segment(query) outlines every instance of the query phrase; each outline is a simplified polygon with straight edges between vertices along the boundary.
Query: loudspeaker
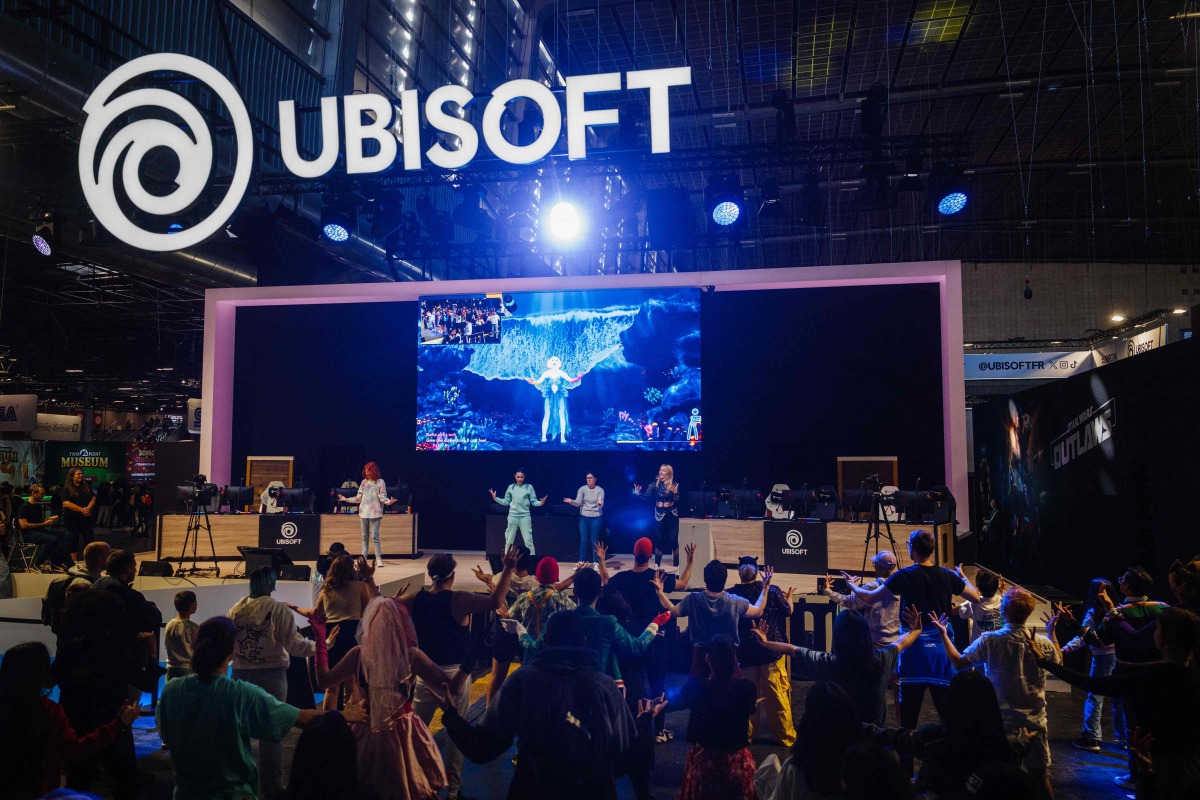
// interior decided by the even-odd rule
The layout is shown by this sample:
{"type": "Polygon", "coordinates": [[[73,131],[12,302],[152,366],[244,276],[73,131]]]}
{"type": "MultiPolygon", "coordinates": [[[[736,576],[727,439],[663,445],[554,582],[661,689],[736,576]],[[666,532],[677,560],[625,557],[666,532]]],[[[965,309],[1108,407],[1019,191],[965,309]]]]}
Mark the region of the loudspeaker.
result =
{"type": "Polygon", "coordinates": [[[301,581],[308,582],[311,578],[311,569],[310,565],[283,564],[279,568],[278,580],[286,581],[301,581]]]}
{"type": "Polygon", "coordinates": [[[163,577],[172,577],[174,573],[172,565],[166,561],[141,561],[139,569],[139,576],[163,577]]]}

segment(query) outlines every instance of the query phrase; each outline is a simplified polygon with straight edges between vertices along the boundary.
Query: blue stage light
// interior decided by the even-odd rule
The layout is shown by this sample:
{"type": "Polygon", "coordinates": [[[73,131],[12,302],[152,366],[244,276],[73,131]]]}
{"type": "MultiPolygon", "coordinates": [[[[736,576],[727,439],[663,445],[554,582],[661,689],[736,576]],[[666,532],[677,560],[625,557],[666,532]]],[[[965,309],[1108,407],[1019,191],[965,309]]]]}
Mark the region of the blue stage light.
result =
{"type": "Polygon", "coordinates": [[[330,240],[339,243],[347,241],[349,237],[349,231],[343,224],[335,222],[331,222],[324,225],[322,229],[324,236],[330,240]]]}
{"type": "Polygon", "coordinates": [[[322,211],[321,218],[321,232],[330,241],[336,243],[344,243],[349,239],[354,226],[354,218],[351,212],[356,209],[347,203],[338,201],[328,202],[322,211]]]}
{"type": "Polygon", "coordinates": [[[183,231],[184,229],[183,224],[176,222],[172,222],[168,227],[167,234],[175,234],[183,231]]]}
{"type": "Polygon", "coordinates": [[[724,200],[716,204],[712,211],[712,218],[715,223],[719,225],[726,226],[733,224],[738,220],[741,214],[741,208],[737,203],[730,200],[724,200]]]}
{"type": "Polygon", "coordinates": [[[50,256],[52,253],[52,247],[45,237],[39,234],[34,234],[32,238],[32,243],[39,253],[45,256],[50,256]]]}
{"type": "Polygon", "coordinates": [[[937,207],[940,214],[947,215],[955,214],[963,210],[967,204],[968,200],[968,196],[965,192],[959,191],[952,191],[943,196],[938,202],[937,207]]]}

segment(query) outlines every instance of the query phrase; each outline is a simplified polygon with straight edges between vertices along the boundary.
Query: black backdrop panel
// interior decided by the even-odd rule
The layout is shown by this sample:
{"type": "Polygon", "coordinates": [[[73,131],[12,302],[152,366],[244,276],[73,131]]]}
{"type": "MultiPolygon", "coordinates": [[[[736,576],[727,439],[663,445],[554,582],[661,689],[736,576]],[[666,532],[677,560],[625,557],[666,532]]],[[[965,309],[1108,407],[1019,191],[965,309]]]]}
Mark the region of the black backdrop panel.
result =
{"type": "Polygon", "coordinates": [[[194,477],[198,474],[200,450],[198,441],[183,441],[179,442],[161,442],[156,446],[155,487],[155,514],[187,513],[183,503],[177,499],[176,487],[182,485],[192,485],[194,477]]]}
{"type": "Polygon", "coordinates": [[[823,521],[785,521],[769,520],[764,522],[764,564],[773,567],[776,571],[795,574],[825,574],[828,570],[827,523],[823,521]]]}
{"type": "MultiPolygon", "coordinates": [[[[537,557],[552,556],[561,563],[574,563],[578,561],[580,537],[578,516],[532,514],[533,539],[537,557]]],[[[485,553],[498,555],[504,553],[504,535],[507,525],[507,516],[488,514],[486,518],[485,533],[485,553]]],[[[523,540],[518,531],[515,540],[519,545],[523,540]]]]}
{"type": "Polygon", "coordinates": [[[723,292],[703,294],[704,452],[416,452],[416,302],[247,307],[237,309],[232,465],[236,476],[247,455],[293,455],[297,472],[325,503],[327,488],[357,476],[361,465],[351,452],[378,462],[388,484],[402,478],[412,486],[422,549],[482,549],[489,487],[502,493],[520,468],[539,495],[572,498],[590,470],[607,490],[605,517],[615,551],[628,552],[637,536],[649,535],[653,520],[650,504],[632,497],[632,484],[651,481],[661,463],[671,463],[684,491],[726,483],[764,489],[775,483],[836,483],[836,456],[897,454],[902,485],[944,483],[939,290],[935,283],[896,286],[723,292]]]}
{"type": "Polygon", "coordinates": [[[1190,339],[979,407],[974,412],[977,501],[986,510],[994,497],[1000,507],[999,523],[980,544],[979,561],[1009,576],[1052,585],[1082,597],[1090,578],[1106,577],[1115,582],[1127,566],[1138,564],[1150,569],[1157,582],[1155,598],[1170,599],[1164,576],[1174,558],[1188,559],[1197,552],[1194,498],[1200,479],[1200,429],[1196,422],[1196,397],[1200,395],[1200,342],[1190,339]]]}

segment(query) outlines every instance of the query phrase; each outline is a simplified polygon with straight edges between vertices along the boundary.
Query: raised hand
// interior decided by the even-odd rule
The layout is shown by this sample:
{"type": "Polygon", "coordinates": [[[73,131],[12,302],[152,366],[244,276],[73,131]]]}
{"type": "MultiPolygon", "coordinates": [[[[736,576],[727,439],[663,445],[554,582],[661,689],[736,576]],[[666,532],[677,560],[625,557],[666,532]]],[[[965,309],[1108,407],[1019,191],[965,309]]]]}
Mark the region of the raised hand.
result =
{"type": "Polygon", "coordinates": [[[1071,612],[1070,608],[1061,603],[1054,604],[1055,611],[1058,616],[1064,616],[1069,620],[1074,621],[1073,613],[1071,612]]]}
{"type": "Polygon", "coordinates": [[[634,492],[637,494],[641,494],[643,490],[643,486],[635,484],[634,487],[634,492]]]}
{"type": "Polygon", "coordinates": [[[944,615],[939,618],[935,613],[930,612],[928,616],[934,627],[938,629],[938,631],[944,635],[946,635],[949,622],[948,618],[944,615]]]}
{"type": "Polygon", "coordinates": [[[752,624],[751,628],[751,632],[759,642],[765,643],[768,639],[767,634],[767,625],[765,620],[759,619],[752,624]]]}
{"type": "Polygon", "coordinates": [[[691,562],[693,561],[697,546],[695,542],[690,542],[684,546],[686,561],[691,562]]]}
{"type": "Polygon", "coordinates": [[[1101,585],[1096,598],[1099,600],[1100,604],[1110,610],[1114,607],[1114,601],[1107,596],[1107,586],[1101,585]]]}
{"type": "Polygon", "coordinates": [[[955,567],[954,571],[959,578],[965,581],[966,577],[963,571],[963,565],[964,564],[960,563],[955,567]]]}
{"type": "Polygon", "coordinates": [[[854,583],[854,577],[844,570],[840,573],[849,586],[854,583]]]}
{"type": "Polygon", "coordinates": [[[490,586],[492,578],[492,574],[484,573],[479,565],[476,565],[472,570],[475,577],[481,582],[490,586]]]}
{"type": "Polygon", "coordinates": [[[502,558],[502,564],[504,569],[509,570],[515,569],[520,559],[520,549],[514,544],[507,549],[502,558]]]}
{"type": "Polygon", "coordinates": [[[1055,629],[1061,613],[1057,607],[1055,613],[1043,613],[1040,618],[1045,627],[1047,638],[1055,639],[1055,629]]]}
{"type": "Polygon", "coordinates": [[[770,585],[773,578],[774,572],[773,567],[767,566],[762,569],[764,589],[765,588],[770,585]]]}
{"type": "Polygon", "coordinates": [[[788,604],[792,604],[793,595],[795,591],[795,587],[788,587],[784,592],[784,599],[788,604]]]}
{"type": "Polygon", "coordinates": [[[586,569],[590,568],[590,562],[581,561],[576,563],[576,572],[586,569]]]}
{"type": "Polygon", "coordinates": [[[909,630],[921,631],[923,628],[921,614],[915,605],[909,605],[903,615],[905,627],[909,630]]]}
{"type": "Polygon", "coordinates": [[[666,572],[662,570],[657,570],[653,578],[650,579],[650,584],[659,592],[664,591],[664,581],[666,576],[666,572]]]}
{"type": "Polygon", "coordinates": [[[454,694],[449,683],[443,683],[441,692],[440,693],[431,686],[426,686],[430,696],[438,707],[444,712],[454,709],[454,705],[453,700],[454,694]]]}
{"type": "Polygon", "coordinates": [[[497,496],[497,494],[495,490],[491,488],[489,488],[489,492],[493,500],[496,500],[497,496]]]}
{"type": "Polygon", "coordinates": [[[345,720],[349,723],[365,723],[369,720],[366,708],[365,698],[361,697],[356,698],[352,697],[347,702],[345,708],[341,713],[345,720]]]}
{"type": "Polygon", "coordinates": [[[835,579],[832,574],[827,573],[824,577],[825,581],[826,591],[829,592],[835,591],[833,589],[833,583],[835,579]]]}
{"type": "Polygon", "coordinates": [[[140,705],[126,702],[120,710],[118,716],[122,723],[127,727],[131,727],[141,714],[141,710],[140,705]]]}
{"type": "Polygon", "coordinates": [[[568,504],[574,505],[574,501],[572,498],[568,498],[564,497],[562,501],[563,503],[568,504]]]}
{"type": "Polygon", "coordinates": [[[1151,753],[1154,743],[1154,739],[1153,734],[1143,733],[1140,726],[1135,728],[1128,742],[1130,750],[1141,763],[1143,767],[1148,770],[1152,767],[1152,760],[1151,753]]]}
{"type": "Polygon", "coordinates": [[[607,560],[607,545],[601,542],[596,542],[594,545],[594,549],[598,561],[602,563],[607,560]]]}
{"type": "Polygon", "coordinates": [[[539,502],[544,505],[546,502],[548,498],[548,496],[544,496],[540,498],[539,497],[539,502]]]}

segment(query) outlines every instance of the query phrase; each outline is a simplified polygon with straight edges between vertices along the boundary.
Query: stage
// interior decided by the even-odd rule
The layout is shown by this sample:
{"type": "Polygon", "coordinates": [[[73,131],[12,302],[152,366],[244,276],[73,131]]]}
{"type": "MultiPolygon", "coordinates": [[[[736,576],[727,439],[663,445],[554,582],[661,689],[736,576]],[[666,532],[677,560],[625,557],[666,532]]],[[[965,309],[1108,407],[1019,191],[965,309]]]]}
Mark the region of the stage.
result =
{"type": "MultiPolygon", "coordinates": [[[[207,532],[202,528],[195,552],[201,563],[215,555],[218,560],[241,560],[238,546],[255,547],[283,547],[294,562],[315,561],[317,555],[325,553],[333,542],[342,542],[350,553],[359,553],[361,538],[359,518],[356,514],[209,514],[208,519],[212,533],[212,544],[210,549],[207,532]],[[295,526],[290,535],[281,540],[279,528],[290,522],[295,526]],[[308,530],[305,526],[315,526],[315,530],[308,530]]],[[[380,527],[380,537],[384,558],[410,558],[419,551],[417,545],[417,514],[384,514],[380,527]]],[[[178,562],[183,549],[189,516],[184,514],[165,514],[158,517],[157,559],[178,562]]],[[[185,561],[190,564],[193,544],[189,541],[185,561]]]]}

